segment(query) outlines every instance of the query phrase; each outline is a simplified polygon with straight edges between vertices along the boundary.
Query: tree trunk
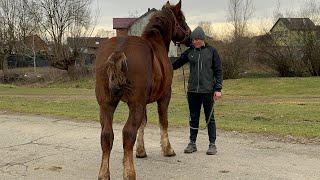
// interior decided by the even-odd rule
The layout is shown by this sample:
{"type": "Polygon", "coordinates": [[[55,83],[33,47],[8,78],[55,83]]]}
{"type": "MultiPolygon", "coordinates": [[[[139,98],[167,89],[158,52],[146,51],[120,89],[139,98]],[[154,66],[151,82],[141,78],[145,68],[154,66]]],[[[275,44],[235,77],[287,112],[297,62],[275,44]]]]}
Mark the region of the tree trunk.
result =
{"type": "Polygon", "coordinates": [[[4,54],[3,56],[2,63],[3,77],[2,82],[6,82],[8,74],[8,61],[7,60],[9,56],[8,54],[4,54]]]}

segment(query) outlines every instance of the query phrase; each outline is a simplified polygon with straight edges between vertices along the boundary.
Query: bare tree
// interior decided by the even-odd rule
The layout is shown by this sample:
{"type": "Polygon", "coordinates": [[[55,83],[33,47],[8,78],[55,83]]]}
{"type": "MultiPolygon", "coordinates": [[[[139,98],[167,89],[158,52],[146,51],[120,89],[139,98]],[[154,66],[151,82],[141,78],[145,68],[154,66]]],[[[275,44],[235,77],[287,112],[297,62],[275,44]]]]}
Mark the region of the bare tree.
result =
{"type": "Polygon", "coordinates": [[[202,27],[202,28],[207,36],[213,37],[212,23],[209,21],[200,21],[198,25],[201,27],[202,27]]]}
{"type": "Polygon", "coordinates": [[[300,16],[307,17],[311,19],[315,24],[320,25],[320,2],[315,0],[306,0],[305,4],[304,5],[301,9],[300,12],[300,16]]]}
{"type": "Polygon", "coordinates": [[[115,36],[115,32],[111,30],[102,29],[99,29],[96,31],[96,35],[94,36],[99,37],[103,37],[101,38],[110,37],[108,38],[115,36]]]}
{"type": "Polygon", "coordinates": [[[129,17],[134,18],[138,18],[140,16],[140,12],[139,14],[138,10],[132,10],[134,11],[130,11],[128,12],[129,16],[129,17]]]}
{"type": "Polygon", "coordinates": [[[4,79],[7,73],[7,64],[8,66],[7,60],[8,58],[14,51],[16,39],[16,35],[15,33],[17,22],[17,9],[18,11],[17,1],[5,0],[0,0],[0,9],[1,33],[0,46],[1,44],[0,51],[0,59],[4,76],[4,79]]]}
{"type": "Polygon", "coordinates": [[[241,66],[243,66],[249,56],[250,51],[249,44],[250,42],[246,36],[248,34],[247,32],[248,22],[252,16],[254,12],[253,0],[229,0],[228,11],[228,21],[233,25],[233,31],[232,35],[231,40],[228,45],[227,50],[228,53],[225,55],[223,64],[224,66],[224,72],[227,72],[229,74],[229,78],[237,78],[241,70],[241,66]]]}
{"type": "Polygon", "coordinates": [[[235,39],[239,37],[241,37],[245,36],[245,33],[247,29],[249,19],[251,18],[254,12],[254,8],[253,1],[251,0],[229,0],[228,11],[229,14],[228,18],[229,22],[233,25],[234,29],[234,35],[233,35],[235,39]]]}
{"type": "Polygon", "coordinates": [[[90,20],[90,6],[91,0],[39,0],[35,2],[40,11],[40,14],[34,13],[44,33],[48,34],[50,38],[53,42],[53,54],[52,65],[57,68],[69,71],[74,69],[75,63],[75,58],[73,53],[72,55],[65,45],[66,36],[72,34],[72,33],[77,34],[87,27],[88,23],[90,20]]]}
{"type": "Polygon", "coordinates": [[[282,12],[281,11],[281,5],[280,0],[278,0],[275,8],[273,14],[273,23],[277,23],[275,22],[278,21],[279,18],[283,18],[284,16],[282,12]]]}
{"type": "MultiPolygon", "coordinates": [[[[311,29],[311,31],[307,31],[302,33],[303,41],[303,47],[302,49],[303,53],[302,60],[307,68],[310,75],[315,76],[320,76],[320,29],[315,28],[317,29],[311,29]]],[[[313,0],[306,0],[304,5],[300,11],[300,16],[307,17],[311,19],[316,25],[320,25],[320,2],[313,0]]]]}
{"type": "Polygon", "coordinates": [[[38,21],[37,21],[33,15],[33,13],[37,12],[37,10],[34,4],[31,0],[18,0],[17,3],[19,7],[19,11],[17,15],[18,23],[17,33],[19,44],[18,42],[16,53],[21,55],[24,59],[27,58],[32,58],[33,62],[34,72],[36,72],[36,62],[37,50],[35,46],[35,35],[39,35],[40,29],[38,21]],[[32,37],[32,44],[26,44],[26,40],[28,37],[32,37]]]}

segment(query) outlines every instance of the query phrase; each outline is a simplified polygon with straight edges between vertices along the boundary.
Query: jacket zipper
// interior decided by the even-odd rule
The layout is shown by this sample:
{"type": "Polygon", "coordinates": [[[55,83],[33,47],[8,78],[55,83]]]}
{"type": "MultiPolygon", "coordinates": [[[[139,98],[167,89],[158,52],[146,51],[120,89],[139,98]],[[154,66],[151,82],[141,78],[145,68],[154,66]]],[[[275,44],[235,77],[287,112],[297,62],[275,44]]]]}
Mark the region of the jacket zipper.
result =
{"type": "Polygon", "coordinates": [[[198,81],[197,92],[199,92],[199,88],[200,74],[200,66],[199,68],[200,64],[200,54],[199,52],[198,61],[198,81]]]}

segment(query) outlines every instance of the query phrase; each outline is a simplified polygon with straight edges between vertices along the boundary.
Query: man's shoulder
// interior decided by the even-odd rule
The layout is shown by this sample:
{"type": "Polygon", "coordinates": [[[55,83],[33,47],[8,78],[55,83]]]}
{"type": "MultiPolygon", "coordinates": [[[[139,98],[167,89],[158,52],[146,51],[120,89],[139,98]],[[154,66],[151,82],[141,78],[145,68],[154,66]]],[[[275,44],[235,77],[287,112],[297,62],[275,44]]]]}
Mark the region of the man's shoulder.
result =
{"type": "Polygon", "coordinates": [[[185,50],[184,53],[188,53],[194,49],[194,47],[190,46],[191,47],[187,47],[189,48],[185,50]]]}
{"type": "Polygon", "coordinates": [[[211,50],[211,51],[216,52],[216,48],[213,46],[209,44],[206,44],[206,47],[211,50]]]}

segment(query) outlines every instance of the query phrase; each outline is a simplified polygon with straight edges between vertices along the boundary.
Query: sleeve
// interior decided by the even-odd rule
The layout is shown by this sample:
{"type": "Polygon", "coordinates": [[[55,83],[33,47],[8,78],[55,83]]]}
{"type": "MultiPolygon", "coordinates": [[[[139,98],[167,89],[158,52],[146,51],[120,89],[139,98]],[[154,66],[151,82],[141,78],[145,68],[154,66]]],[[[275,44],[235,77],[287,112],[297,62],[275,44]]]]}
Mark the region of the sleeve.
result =
{"type": "Polygon", "coordinates": [[[189,62],[188,53],[189,55],[190,49],[190,48],[188,49],[184,52],[182,54],[177,60],[172,63],[173,69],[175,70],[179,68],[185,64],[185,63],[189,62]]]}
{"type": "Polygon", "coordinates": [[[222,88],[223,78],[222,64],[221,61],[220,57],[216,49],[213,48],[213,68],[215,81],[214,86],[214,91],[218,91],[220,92],[222,88]]]}

